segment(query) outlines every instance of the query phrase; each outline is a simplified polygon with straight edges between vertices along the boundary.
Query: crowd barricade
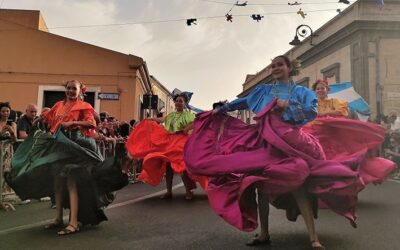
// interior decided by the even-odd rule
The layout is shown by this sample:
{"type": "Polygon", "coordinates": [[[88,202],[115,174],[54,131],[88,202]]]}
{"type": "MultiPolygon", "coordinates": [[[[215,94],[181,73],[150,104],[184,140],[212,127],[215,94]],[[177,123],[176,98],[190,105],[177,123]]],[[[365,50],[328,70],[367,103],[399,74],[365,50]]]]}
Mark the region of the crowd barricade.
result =
{"type": "MultiPolygon", "coordinates": [[[[117,157],[122,162],[123,158],[127,157],[127,152],[125,148],[125,141],[121,141],[113,140],[109,141],[101,140],[98,143],[99,149],[103,157],[106,159],[110,157],[117,157]]],[[[142,164],[142,161],[140,160],[135,159],[132,163],[133,164],[129,167],[129,171],[128,174],[130,183],[135,183],[139,182],[138,180],[138,176],[139,176],[142,164]]]]}
{"type": "Polygon", "coordinates": [[[15,211],[13,204],[17,202],[18,198],[15,193],[6,183],[4,179],[4,172],[10,170],[11,166],[11,162],[14,150],[13,147],[14,146],[11,140],[1,140],[0,143],[0,208],[6,210],[6,211],[11,210],[15,211]]]}

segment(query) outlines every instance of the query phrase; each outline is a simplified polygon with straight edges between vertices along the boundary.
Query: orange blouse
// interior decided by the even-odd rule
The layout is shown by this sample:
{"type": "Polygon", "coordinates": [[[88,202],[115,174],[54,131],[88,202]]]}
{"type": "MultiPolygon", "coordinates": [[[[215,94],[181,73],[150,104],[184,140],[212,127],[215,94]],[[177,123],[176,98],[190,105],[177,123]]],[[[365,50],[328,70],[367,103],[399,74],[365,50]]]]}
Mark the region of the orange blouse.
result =
{"type": "MultiPolygon", "coordinates": [[[[95,127],[96,123],[93,115],[94,111],[93,107],[88,103],[80,100],[67,102],[63,100],[56,103],[50,110],[46,112],[41,115],[44,120],[50,126],[50,130],[53,134],[56,131],[62,122],[77,121],[84,121],[88,122],[95,127]]],[[[90,130],[93,130],[90,128],[86,128],[78,127],[83,135],[90,136],[93,134],[90,130]]]]}
{"type": "Polygon", "coordinates": [[[334,98],[329,98],[331,99],[323,99],[325,100],[318,99],[318,113],[323,113],[335,111],[340,111],[341,115],[340,117],[348,117],[349,113],[348,109],[348,105],[347,102],[334,98]]]}

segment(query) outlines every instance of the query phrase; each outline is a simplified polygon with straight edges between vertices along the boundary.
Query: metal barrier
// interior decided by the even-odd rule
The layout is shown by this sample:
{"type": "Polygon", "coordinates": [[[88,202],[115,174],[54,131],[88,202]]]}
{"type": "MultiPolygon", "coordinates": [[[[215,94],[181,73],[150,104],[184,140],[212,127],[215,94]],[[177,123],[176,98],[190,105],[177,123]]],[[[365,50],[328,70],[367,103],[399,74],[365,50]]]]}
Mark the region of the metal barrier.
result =
{"type": "MultiPolygon", "coordinates": [[[[128,155],[127,154],[125,147],[125,142],[123,141],[107,141],[101,140],[103,141],[98,141],[98,144],[100,152],[104,158],[105,159],[110,157],[114,157],[121,158],[121,160],[128,155]]],[[[141,181],[137,180],[141,170],[142,162],[141,160],[135,160],[130,167],[129,170],[128,174],[130,183],[137,183],[141,181]]]]}
{"type": "Polygon", "coordinates": [[[11,161],[13,154],[13,143],[9,140],[4,140],[0,142],[0,208],[6,210],[6,211],[11,210],[15,211],[15,209],[11,202],[17,202],[17,197],[12,189],[5,183],[4,178],[4,171],[10,170],[11,166],[11,161]]]}
{"type": "MultiPolygon", "coordinates": [[[[11,140],[2,140],[0,143],[0,209],[16,211],[13,205],[17,203],[19,199],[16,195],[14,191],[5,183],[4,176],[4,172],[11,168],[11,161],[14,153],[13,148],[14,145],[11,140]]],[[[102,141],[98,141],[98,144],[100,151],[104,158],[115,157],[125,158],[126,152],[123,141],[115,143],[111,142],[102,141]]],[[[130,183],[134,183],[139,182],[137,178],[140,173],[141,165],[141,161],[135,160],[130,168],[129,173],[129,179],[130,183]]],[[[24,140],[17,140],[18,144],[24,140]]]]}

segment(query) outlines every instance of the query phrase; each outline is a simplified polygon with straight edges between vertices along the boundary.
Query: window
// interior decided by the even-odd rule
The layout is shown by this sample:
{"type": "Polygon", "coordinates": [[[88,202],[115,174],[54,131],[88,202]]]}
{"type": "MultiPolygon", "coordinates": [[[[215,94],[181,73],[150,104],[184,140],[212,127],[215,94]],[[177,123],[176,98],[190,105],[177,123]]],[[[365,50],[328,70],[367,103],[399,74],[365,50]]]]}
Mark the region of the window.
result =
{"type": "Polygon", "coordinates": [[[308,88],[309,87],[310,77],[305,77],[296,82],[297,85],[300,85],[308,88]]]}
{"type": "Polygon", "coordinates": [[[321,72],[323,75],[323,79],[328,81],[330,83],[339,83],[340,81],[340,63],[335,63],[321,70],[321,72]]]}

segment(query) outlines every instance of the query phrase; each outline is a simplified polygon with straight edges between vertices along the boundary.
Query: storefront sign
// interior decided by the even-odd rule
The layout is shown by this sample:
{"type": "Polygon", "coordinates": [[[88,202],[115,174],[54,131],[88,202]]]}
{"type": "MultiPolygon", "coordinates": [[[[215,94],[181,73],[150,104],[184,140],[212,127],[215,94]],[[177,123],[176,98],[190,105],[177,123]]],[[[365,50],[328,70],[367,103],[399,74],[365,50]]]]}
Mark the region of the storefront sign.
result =
{"type": "Polygon", "coordinates": [[[98,95],[98,99],[103,100],[119,100],[119,93],[99,93],[98,95]]]}

